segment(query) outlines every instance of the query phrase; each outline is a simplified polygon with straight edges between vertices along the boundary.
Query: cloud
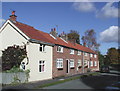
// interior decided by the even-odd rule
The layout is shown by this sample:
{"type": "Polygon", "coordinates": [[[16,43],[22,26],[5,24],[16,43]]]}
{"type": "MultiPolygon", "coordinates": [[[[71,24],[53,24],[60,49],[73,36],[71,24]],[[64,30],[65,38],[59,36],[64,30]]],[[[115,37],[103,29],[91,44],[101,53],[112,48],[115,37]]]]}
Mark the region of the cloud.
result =
{"type": "Polygon", "coordinates": [[[88,2],[76,2],[72,4],[74,5],[73,6],[76,10],[84,12],[92,12],[96,10],[95,5],[94,7],[94,3],[88,2]]]}
{"type": "Polygon", "coordinates": [[[0,19],[0,28],[2,25],[6,20],[4,19],[0,19]]]}
{"type": "Polygon", "coordinates": [[[111,43],[109,42],[114,42],[118,43],[118,34],[119,36],[118,32],[118,28],[119,30],[118,26],[110,26],[109,28],[100,33],[100,40],[104,42],[111,43]]]}
{"type": "Polygon", "coordinates": [[[96,15],[97,17],[101,17],[110,18],[110,17],[117,18],[118,16],[118,7],[117,9],[114,5],[113,7],[113,2],[108,2],[110,3],[106,3],[106,4],[101,10],[97,11],[96,15]]]}

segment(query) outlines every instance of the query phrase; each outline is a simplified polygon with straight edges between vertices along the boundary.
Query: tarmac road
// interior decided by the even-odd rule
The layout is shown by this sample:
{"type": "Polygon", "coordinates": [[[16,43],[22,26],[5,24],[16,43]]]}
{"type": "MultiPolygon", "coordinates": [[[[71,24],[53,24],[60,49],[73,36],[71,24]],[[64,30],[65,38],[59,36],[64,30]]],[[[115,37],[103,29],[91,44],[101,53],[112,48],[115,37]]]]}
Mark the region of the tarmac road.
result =
{"type": "Polygon", "coordinates": [[[111,88],[115,89],[119,89],[120,91],[120,84],[117,84],[116,86],[113,84],[120,83],[120,72],[116,71],[110,71],[110,73],[101,73],[100,75],[96,76],[90,76],[85,78],[81,78],[76,80],[74,80],[60,84],[56,85],[43,88],[44,89],[110,89],[108,88],[113,89],[111,88]]]}

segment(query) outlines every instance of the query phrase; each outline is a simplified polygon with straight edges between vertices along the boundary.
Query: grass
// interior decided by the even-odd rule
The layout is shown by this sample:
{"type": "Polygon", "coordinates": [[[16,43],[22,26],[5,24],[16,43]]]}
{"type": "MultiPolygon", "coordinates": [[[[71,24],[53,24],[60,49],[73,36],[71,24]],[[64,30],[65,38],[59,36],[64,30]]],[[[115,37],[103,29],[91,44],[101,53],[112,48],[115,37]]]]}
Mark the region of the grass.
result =
{"type": "Polygon", "coordinates": [[[48,87],[54,85],[60,84],[66,82],[73,80],[79,79],[85,77],[98,75],[100,73],[98,72],[96,73],[90,73],[86,75],[83,75],[75,77],[69,78],[64,80],[56,81],[57,82],[48,83],[41,85],[35,88],[41,88],[48,87]]]}

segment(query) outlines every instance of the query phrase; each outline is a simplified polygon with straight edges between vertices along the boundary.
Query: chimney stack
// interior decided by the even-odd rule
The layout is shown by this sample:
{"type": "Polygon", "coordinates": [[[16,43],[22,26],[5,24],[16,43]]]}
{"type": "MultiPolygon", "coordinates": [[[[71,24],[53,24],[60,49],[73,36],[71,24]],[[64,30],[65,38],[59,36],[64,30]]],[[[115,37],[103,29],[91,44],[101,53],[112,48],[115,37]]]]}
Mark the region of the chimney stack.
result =
{"type": "Polygon", "coordinates": [[[15,15],[15,11],[12,11],[12,15],[10,15],[10,20],[14,22],[16,21],[16,17],[18,16],[15,15]]]}
{"type": "Polygon", "coordinates": [[[83,46],[87,47],[86,46],[86,43],[84,41],[83,46]]]}
{"type": "Polygon", "coordinates": [[[64,30],[60,35],[60,37],[66,41],[68,41],[68,37],[67,34],[64,33],[64,30]]]}
{"type": "Polygon", "coordinates": [[[57,38],[57,33],[56,28],[55,28],[51,29],[51,30],[50,34],[56,38],[57,38]]]}

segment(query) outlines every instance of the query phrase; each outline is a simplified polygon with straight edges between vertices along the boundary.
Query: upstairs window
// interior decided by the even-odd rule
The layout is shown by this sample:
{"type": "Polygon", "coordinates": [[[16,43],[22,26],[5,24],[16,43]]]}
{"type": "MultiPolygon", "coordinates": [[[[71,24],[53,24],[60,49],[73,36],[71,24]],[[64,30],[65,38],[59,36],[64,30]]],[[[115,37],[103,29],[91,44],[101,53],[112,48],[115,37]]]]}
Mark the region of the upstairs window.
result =
{"type": "Polygon", "coordinates": [[[94,58],[98,57],[96,56],[98,55],[94,54],[94,58]]]}
{"type": "Polygon", "coordinates": [[[39,72],[44,72],[45,70],[45,61],[39,61],[39,72]]]}
{"type": "Polygon", "coordinates": [[[72,49],[70,49],[70,54],[74,54],[74,50],[72,49]]]}
{"type": "Polygon", "coordinates": [[[81,55],[81,51],[78,51],[78,55],[81,55]]]}
{"type": "Polygon", "coordinates": [[[87,53],[85,51],[84,55],[87,56],[87,53]]]}
{"type": "Polygon", "coordinates": [[[56,67],[59,68],[63,68],[63,59],[59,58],[61,59],[57,59],[56,62],[56,67]]]}
{"type": "Polygon", "coordinates": [[[74,59],[70,59],[70,68],[74,68],[74,59]]]}
{"type": "Polygon", "coordinates": [[[41,44],[40,45],[40,49],[39,47],[40,52],[44,52],[45,50],[45,45],[41,44]]]}
{"type": "Polygon", "coordinates": [[[90,57],[93,57],[93,54],[90,54],[90,57]]]}
{"type": "Polygon", "coordinates": [[[59,46],[57,46],[57,52],[59,52],[63,53],[63,47],[59,46]]]}

